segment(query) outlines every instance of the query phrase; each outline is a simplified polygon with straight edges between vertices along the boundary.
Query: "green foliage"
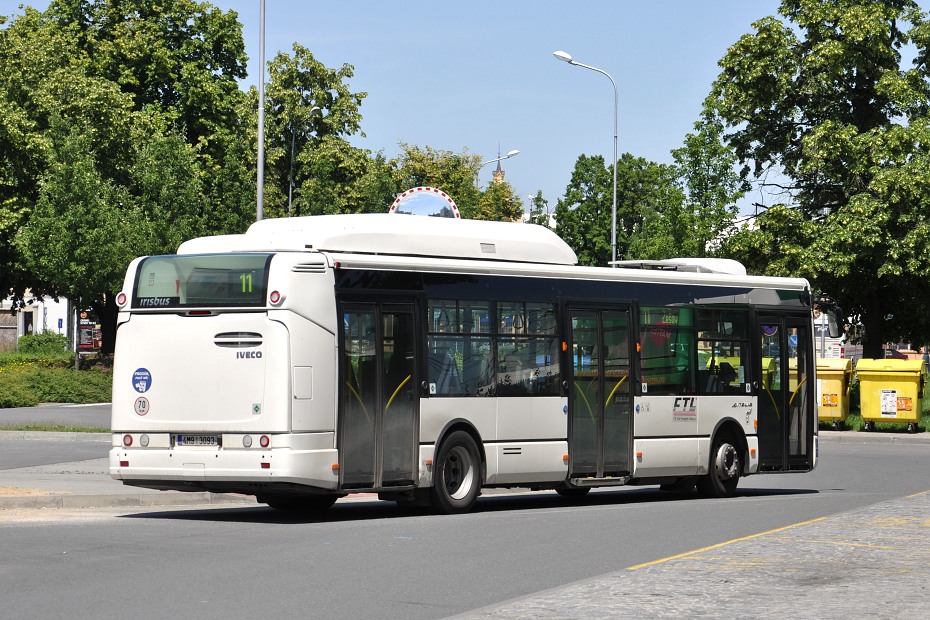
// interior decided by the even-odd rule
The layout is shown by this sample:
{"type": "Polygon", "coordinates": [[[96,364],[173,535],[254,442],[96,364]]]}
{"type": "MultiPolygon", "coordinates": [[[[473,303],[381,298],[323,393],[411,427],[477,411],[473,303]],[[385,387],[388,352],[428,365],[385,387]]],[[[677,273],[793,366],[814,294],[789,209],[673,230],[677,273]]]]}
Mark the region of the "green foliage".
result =
{"type": "Polygon", "coordinates": [[[29,407],[44,402],[77,403],[89,403],[110,402],[112,391],[112,375],[109,369],[99,368],[77,371],[71,368],[59,366],[56,360],[40,360],[24,361],[22,357],[17,361],[13,361],[5,355],[0,361],[0,407],[29,407]]]}
{"type": "MultiPolygon", "coordinates": [[[[379,159],[370,160],[368,151],[351,146],[345,138],[360,132],[361,115],[358,109],[367,93],[351,93],[348,82],[354,75],[353,66],[345,64],[337,70],[325,67],[307,48],[295,43],[292,55],[280,53],[269,63],[269,82],[265,90],[266,128],[266,176],[264,210],[268,217],[354,212],[374,210],[368,203],[372,169],[378,169],[379,159]]],[[[381,198],[382,203],[388,199],[389,194],[381,198]]]]}
{"type": "Polygon", "coordinates": [[[529,216],[528,221],[531,223],[543,226],[549,228],[553,228],[553,223],[551,220],[551,214],[548,201],[544,198],[541,189],[531,199],[529,216]]]}
{"type": "Polygon", "coordinates": [[[723,143],[723,129],[722,122],[712,108],[706,108],[699,121],[695,123],[695,133],[686,134],[683,147],[672,151],[686,196],[676,226],[671,227],[671,235],[676,245],[682,249],[678,256],[705,257],[716,249],[722,236],[732,225],[738,213],[737,202],[748,189],[748,184],[740,178],[735,169],[737,159],[732,148],[723,143]]]}
{"type": "Polygon", "coordinates": [[[42,355],[52,354],[57,356],[63,354],[70,354],[69,347],[69,341],[66,335],[46,331],[41,333],[25,335],[19,338],[17,349],[21,354],[42,355]]]}
{"type": "Polygon", "coordinates": [[[743,36],[720,61],[722,72],[711,89],[715,107],[731,132],[728,137],[748,176],[765,184],[768,173],[775,173],[785,207],[798,212],[794,216],[771,208],[757,230],[743,230],[736,252],[762,252],[754,261],[763,273],[806,274],[818,289],[830,292],[865,327],[865,356],[879,357],[884,341],[929,341],[930,255],[930,157],[928,112],[930,105],[930,23],[912,0],[834,0],[830,2],[783,0],[779,11],[785,22],[772,16],[754,23],[755,32],[743,36]],[[912,68],[902,68],[901,47],[913,44],[917,57],[912,68]]]}
{"type": "MultiPolygon", "coordinates": [[[[617,258],[664,258],[683,255],[680,251],[683,241],[689,234],[680,221],[684,196],[679,186],[675,167],[656,163],[624,153],[617,164],[617,258]]],[[[578,159],[564,197],[558,201],[555,212],[558,233],[575,251],[582,265],[607,265],[611,258],[612,198],[612,172],[606,167],[602,157],[581,155],[578,159]]]]}
{"type": "Polygon", "coordinates": [[[523,205],[522,201],[509,183],[492,181],[486,190],[481,192],[476,211],[472,215],[473,219],[496,221],[506,221],[517,222],[522,221],[523,211],[523,205]]]}
{"type": "Polygon", "coordinates": [[[481,163],[481,157],[466,150],[460,153],[433,149],[428,146],[423,148],[401,142],[402,155],[392,162],[395,193],[399,193],[414,187],[427,186],[438,188],[444,191],[454,199],[463,218],[474,219],[481,211],[479,204],[480,190],[474,185],[481,163]]]}
{"type": "Polygon", "coordinates": [[[194,0],[168,0],[155,4],[138,0],[53,0],[45,12],[27,9],[0,30],[0,274],[0,286],[21,295],[23,288],[65,295],[95,309],[103,325],[103,348],[111,351],[116,322],[112,293],[121,287],[125,266],[140,254],[172,252],[182,240],[207,233],[239,232],[250,219],[254,202],[254,159],[246,123],[250,113],[237,80],[245,76],[245,57],[241,29],[234,14],[194,0]]]}

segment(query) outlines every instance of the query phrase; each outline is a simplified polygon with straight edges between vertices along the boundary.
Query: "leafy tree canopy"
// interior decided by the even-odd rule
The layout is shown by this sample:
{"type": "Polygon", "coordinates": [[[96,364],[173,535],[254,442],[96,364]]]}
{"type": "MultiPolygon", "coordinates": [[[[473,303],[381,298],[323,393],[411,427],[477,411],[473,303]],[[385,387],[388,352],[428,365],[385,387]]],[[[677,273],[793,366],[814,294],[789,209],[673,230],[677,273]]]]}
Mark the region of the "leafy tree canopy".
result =
{"type": "Polygon", "coordinates": [[[767,252],[751,261],[765,273],[803,275],[840,300],[847,312],[860,318],[865,330],[865,355],[879,358],[884,341],[900,338],[918,342],[930,340],[924,309],[930,290],[930,224],[926,221],[930,206],[930,180],[928,135],[930,28],[926,17],[911,0],[782,0],[780,18],[768,17],[753,24],[754,32],[743,36],[720,61],[722,70],[710,93],[748,178],[763,179],[773,171],[783,194],[779,200],[798,213],[774,207],[759,217],[756,229],[743,231],[731,244],[732,253],[767,252]],[[901,48],[910,43],[917,53],[910,68],[902,66],[901,48]]]}

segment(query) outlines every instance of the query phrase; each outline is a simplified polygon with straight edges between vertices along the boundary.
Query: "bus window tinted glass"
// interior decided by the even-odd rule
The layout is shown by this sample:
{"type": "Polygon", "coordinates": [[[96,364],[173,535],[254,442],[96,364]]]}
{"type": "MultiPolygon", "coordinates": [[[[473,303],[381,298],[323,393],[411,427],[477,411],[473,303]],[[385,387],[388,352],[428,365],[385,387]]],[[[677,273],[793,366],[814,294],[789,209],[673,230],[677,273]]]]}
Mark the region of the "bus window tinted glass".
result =
{"type": "Polygon", "coordinates": [[[176,255],[148,257],[139,264],[132,302],[133,308],[224,307],[260,307],[265,306],[267,273],[271,254],[217,254],[213,255],[176,255]]]}
{"type": "Polygon", "coordinates": [[[696,394],[694,365],[692,361],[695,349],[694,340],[693,308],[642,307],[640,313],[640,324],[641,362],[643,382],[648,384],[648,394],[654,395],[696,394]]]}
{"type": "Polygon", "coordinates": [[[701,394],[749,394],[749,343],[747,338],[748,318],[746,312],[708,308],[701,308],[696,311],[697,319],[698,387],[701,394]]]}

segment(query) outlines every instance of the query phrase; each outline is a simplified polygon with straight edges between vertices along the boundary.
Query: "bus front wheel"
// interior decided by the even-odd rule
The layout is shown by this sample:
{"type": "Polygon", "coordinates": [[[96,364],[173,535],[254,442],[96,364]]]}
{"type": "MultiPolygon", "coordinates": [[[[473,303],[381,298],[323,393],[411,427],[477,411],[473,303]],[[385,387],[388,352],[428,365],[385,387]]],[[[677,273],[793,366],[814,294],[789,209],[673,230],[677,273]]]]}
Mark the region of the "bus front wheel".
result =
{"type": "Polygon", "coordinates": [[[701,496],[719,498],[732,497],[735,493],[738,483],[742,464],[738,445],[734,438],[728,433],[721,433],[715,438],[711,453],[711,460],[708,474],[699,477],[697,481],[698,490],[701,496]]]}
{"type": "Polygon", "coordinates": [[[470,511],[477,499],[481,484],[481,461],[477,446],[471,435],[464,431],[454,431],[441,445],[434,466],[433,485],[430,490],[430,500],[435,511],[444,514],[460,513],[470,511]]]}

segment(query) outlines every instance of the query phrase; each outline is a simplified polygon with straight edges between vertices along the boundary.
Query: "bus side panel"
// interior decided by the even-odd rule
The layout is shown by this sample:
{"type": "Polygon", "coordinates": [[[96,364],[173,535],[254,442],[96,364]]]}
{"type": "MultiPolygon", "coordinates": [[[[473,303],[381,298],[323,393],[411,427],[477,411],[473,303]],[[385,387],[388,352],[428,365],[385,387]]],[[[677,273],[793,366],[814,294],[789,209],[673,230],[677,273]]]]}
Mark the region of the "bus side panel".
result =
{"type": "Polygon", "coordinates": [[[337,382],[336,377],[338,363],[335,335],[320,326],[290,312],[271,312],[272,317],[286,325],[290,338],[292,366],[290,374],[292,390],[292,432],[331,432],[335,431],[337,382]]]}
{"type": "Polygon", "coordinates": [[[694,436],[699,434],[698,429],[698,413],[701,400],[708,397],[692,396],[643,396],[636,399],[634,410],[634,429],[636,437],[694,436]]]}
{"type": "Polygon", "coordinates": [[[284,432],[289,429],[290,397],[287,329],[279,323],[270,321],[263,313],[232,313],[201,317],[189,317],[176,314],[135,314],[118,328],[113,375],[112,430],[217,432],[228,431],[284,432]]]}
{"type": "Polygon", "coordinates": [[[567,474],[567,463],[562,457],[567,453],[567,397],[511,397],[497,399],[498,407],[498,443],[486,451],[490,462],[492,453],[496,455],[497,473],[488,476],[487,484],[554,482],[565,480],[567,474]]]}
{"type": "Polygon", "coordinates": [[[701,469],[701,454],[706,455],[710,449],[706,446],[709,442],[708,438],[689,437],[685,438],[678,437],[674,438],[639,438],[634,440],[634,452],[637,456],[634,462],[634,478],[642,478],[668,476],[686,476],[704,473],[701,469]]]}

